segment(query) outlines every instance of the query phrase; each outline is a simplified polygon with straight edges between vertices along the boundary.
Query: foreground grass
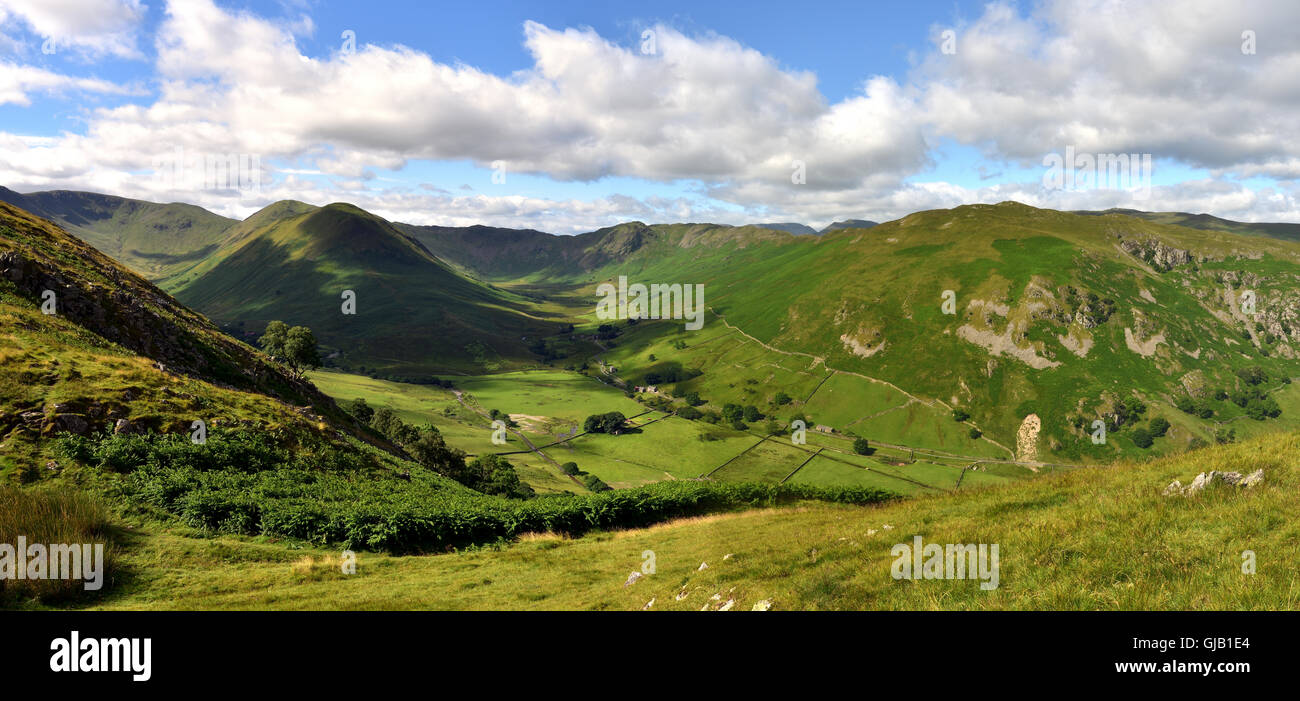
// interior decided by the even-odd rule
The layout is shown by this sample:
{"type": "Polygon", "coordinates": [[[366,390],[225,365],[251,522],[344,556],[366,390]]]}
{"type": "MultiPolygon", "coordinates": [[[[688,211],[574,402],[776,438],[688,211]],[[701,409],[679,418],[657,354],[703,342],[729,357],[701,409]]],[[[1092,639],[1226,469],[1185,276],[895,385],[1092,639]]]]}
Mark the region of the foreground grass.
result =
{"type": "Polygon", "coordinates": [[[593,534],[570,540],[551,535],[528,535],[501,549],[405,558],[358,552],[356,575],[342,575],[337,551],[296,549],[255,539],[204,539],[168,532],[131,535],[121,559],[127,579],[96,607],[115,609],[558,609],[637,610],[653,599],[653,610],[701,610],[735,598],[734,610],[748,610],[765,598],[778,610],[902,609],[1294,609],[1299,607],[1300,526],[1292,516],[1300,510],[1299,436],[1277,435],[1152,462],[1074,471],[1028,481],[869,507],[814,504],[683,519],[643,529],[593,534]],[[890,577],[891,547],[918,534],[929,543],[999,543],[1002,582],[995,591],[980,591],[977,580],[898,581],[890,577]],[[1162,497],[1164,485],[1210,469],[1248,471],[1264,468],[1265,483],[1249,490],[1215,488],[1195,497],[1162,497]],[[629,573],[640,570],[646,550],[653,551],[656,571],[625,588],[629,573]],[[1256,554],[1258,574],[1242,573],[1243,551],[1256,554]]]}

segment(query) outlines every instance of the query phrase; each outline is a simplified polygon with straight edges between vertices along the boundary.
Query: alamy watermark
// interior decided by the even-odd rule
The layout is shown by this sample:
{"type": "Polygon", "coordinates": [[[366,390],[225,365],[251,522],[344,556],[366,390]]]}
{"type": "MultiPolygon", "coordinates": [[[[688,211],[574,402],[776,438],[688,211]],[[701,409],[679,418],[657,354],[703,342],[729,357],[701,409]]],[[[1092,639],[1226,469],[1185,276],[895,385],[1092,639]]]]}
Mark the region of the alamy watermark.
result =
{"type": "Polygon", "coordinates": [[[980,589],[987,591],[995,589],[999,586],[999,544],[924,544],[921,535],[915,535],[912,544],[900,543],[893,546],[890,554],[896,558],[891,568],[893,579],[977,579],[981,580],[980,589]]]}
{"type": "Polygon", "coordinates": [[[1114,190],[1129,191],[1135,200],[1147,200],[1151,195],[1152,154],[1124,154],[1076,152],[1073,146],[1067,146],[1064,154],[1050,153],[1045,156],[1042,163],[1047,169],[1042,178],[1043,185],[1048,189],[1075,192],[1089,190],[1114,190]]]}
{"type": "Polygon", "coordinates": [[[254,154],[220,153],[200,153],[188,152],[182,147],[176,147],[172,153],[158,156],[153,159],[153,171],[155,180],[161,185],[171,190],[234,190],[243,193],[260,194],[262,175],[260,156],[254,154]]]}
{"type": "Polygon", "coordinates": [[[617,286],[608,282],[598,285],[596,292],[601,298],[596,307],[596,315],[600,320],[630,319],[686,319],[686,330],[698,330],[702,328],[704,317],[704,284],[652,284],[634,283],[629,285],[626,276],[619,276],[617,286]]]}
{"type": "Polygon", "coordinates": [[[96,591],[102,588],[104,575],[104,543],[56,544],[28,543],[26,536],[18,536],[16,544],[0,543],[0,580],[84,580],[84,590],[96,591]]]}

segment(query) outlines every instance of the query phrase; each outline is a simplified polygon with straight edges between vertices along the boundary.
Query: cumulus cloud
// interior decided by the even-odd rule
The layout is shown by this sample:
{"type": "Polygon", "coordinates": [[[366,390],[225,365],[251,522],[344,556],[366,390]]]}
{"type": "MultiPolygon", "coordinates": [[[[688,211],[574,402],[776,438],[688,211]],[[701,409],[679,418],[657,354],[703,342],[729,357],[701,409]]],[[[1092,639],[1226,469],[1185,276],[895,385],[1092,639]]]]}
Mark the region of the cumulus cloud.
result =
{"type": "Polygon", "coordinates": [[[1176,5],[1155,1],[1085,0],[1050,0],[1025,16],[1006,3],[991,4],[980,18],[957,32],[957,50],[954,54],[930,53],[912,78],[923,94],[919,103],[932,132],[985,148],[989,156],[1032,164],[1067,145],[1093,153],[1150,153],[1196,167],[1296,177],[1300,146],[1300,86],[1294,78],[1300,70],[1300,4],[1286,0],[1248,0],[1228,4],[1214,0],[1187,0],[1176,5]],[[1244,33],[1254,33],[1254,53],[1245,53],[1244,33]]]}
{"type": "Polygon", "coordinates": [[[136,37],[139,25],[144,18],[145,8],[139,0],[0,0],[0,27],[16,22],[22,24],[29,32],[43,39],[52,39],[54,51],[68,48],[96,57],[108,55],[129,58],[141,58],[136,37]]]}
{"type": "MultiPolygon", "coordinates": [[[[295,38],[314,29],[309,18],[278,22],[202,0],[170,0],[155,37],[157,99],[92,111],[85,131],[36,142],[11,134],[0,135],[0,181],[24,187],[82,187],[138,197],[192,201],[225,213],[244,214],[280,196],[318,202],[342,199],[414,223],[480,222],[567,231],[625,220],[802,221],[816,225],[843,218],[887,219],[923,209],[1005,199],[1061,208],[1120,207],[1210,209],[1221,216],[1294,218],[1296,193],[1290,182],[1300,171],[1300,86],[1300,7],[1291,2],[1190,0],[1175,7],[1151,1],[1046,0],[1026,11],[996,2],[957,32],[957,53],[928,52],[907,77],[864,76],[860,90],[832,104],[820,93],[815,74],[782,68],[775,59],[717,34],[691,36],[657,25],[653,53],[612,43],[588,28],[554,28],[526,21],[521,38],[533,64],[511,75],[495,75],[469,65],[440,63],[412,47],[364,43],[320,56],[305,56],[295,38]],[[1136,202],[1123,191],[1046,191],[1040,182],[995,182],[1004,165],[1039,167],[1044,155],[1067,147],[1094,153],[1153,153],[1157,159],[1208,170],[1206,179],[1153,190],[1151,200],[1136,202]],[[420,160],[453,160],[582,183],[613,176],[676,184],[684,196],[672,198],[610,196],[568,201],[458,189],[454,183],[393,187],[374,174],[420,160]],[[176,152],[256,155],[265,171],[257,193],[183,189],[149,176],[160,156],[176,152]],[[977,147],[985,154],[976,174],[984,188],[921,181],[942,138],[977,147]],[[1235,177],[1272,177],[1277,188],[1248,190],[1235,177]],[[1256,32],[1256,53],[1241,53],[1244,31],[1256,32]],[[807,182],[791,181],[801,163],[807,182]]],[[[32,90],[111,90],[106,84],[0,65],[0,100],[23,104],[32,90]]],[[[119,21],[65,28],[68,35],[99,38],[131,31],[143,7],[136,1],[93,0],[113,6],[119,21]]],[[[37,31],[71,15],[72,2],[0,2],[37,31]]]]}

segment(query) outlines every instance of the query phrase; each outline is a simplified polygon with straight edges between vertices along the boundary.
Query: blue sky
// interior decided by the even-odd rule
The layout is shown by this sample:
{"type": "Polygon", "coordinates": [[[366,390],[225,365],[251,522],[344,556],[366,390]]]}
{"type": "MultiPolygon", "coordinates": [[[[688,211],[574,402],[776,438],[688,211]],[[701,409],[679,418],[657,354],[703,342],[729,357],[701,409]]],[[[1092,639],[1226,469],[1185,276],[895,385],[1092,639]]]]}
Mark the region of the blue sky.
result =
{"type": "Polygon", "coordinates": [[[179,199],[241,217],[278,198],[355,202],[390,217],[420,223],[487,223],[572,233],[627,220],[800,221],[819,226],[841,218],[889,219],[920,209],[1008,199],[1064,209],[1118,206],[1204,211],[1245,220],[1298,220],[1296,185],[1300,147],[1285,134],[1296,125],[1295,93],[1281,84],[1300,62],[1296,3],[1256,0],[1237,7],[1201,0],[1179,13],[1162,3],[1060,2],[517,2],[482,3],[159,0],[70,0],[53,8],[37,0],[0,0],[0,183],[23,191],[73,187],[157,200],[179,199]],[[1087,154],[1152,154],[1154,167],[1141,187],[1110,182],[1071,192],[1044,186],[1045,157],[1068,148],[1087,154]],[[260,167],[255,191],[159,181],[158,153],[197,155],[254,154],[260,167]],[[1258,51],[1239,47],[1246,31],[1260,32],[1258,51]],[[657,52],[641,51],[645,30],[656,32],[657,52]],[[343,51],[344,31],[356,33],[356,51],[343,51]],[[803,162],[807,182],[795,183],[789,171],[803,162]],[[58,34],[53,55],[41,50],[46,37],[58,34]],[[952,51],[943,47],[944,30],[952,30],[952,51]],[[494,163],[507,175],[493,183],[494,163]]]}

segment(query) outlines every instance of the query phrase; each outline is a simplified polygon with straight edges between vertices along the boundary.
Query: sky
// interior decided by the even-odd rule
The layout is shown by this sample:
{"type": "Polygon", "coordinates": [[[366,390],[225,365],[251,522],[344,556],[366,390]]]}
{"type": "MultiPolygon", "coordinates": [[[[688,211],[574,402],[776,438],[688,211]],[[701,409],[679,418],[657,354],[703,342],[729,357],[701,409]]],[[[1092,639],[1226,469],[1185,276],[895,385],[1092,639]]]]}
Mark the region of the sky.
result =
{"type": "Polygon", "coordinates": [[[1244,221],[1300,221],[1300,2],[1260,0],[965,2],[701,2],[483,2],[284,0],[0,0],[0,184],[20,192],[73,188],[167,203],[180,200],[240,219],[275,201],[350,202],[397,222],[458,226],[480,224],[575,234],[622,222],[803,223],[817,228],[842,219],[891,220],[919,210],[1015,200],[1039,207],[1203,212],[1244,221]]]}

